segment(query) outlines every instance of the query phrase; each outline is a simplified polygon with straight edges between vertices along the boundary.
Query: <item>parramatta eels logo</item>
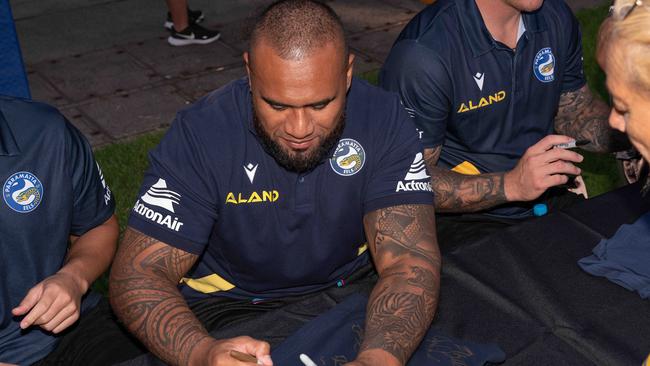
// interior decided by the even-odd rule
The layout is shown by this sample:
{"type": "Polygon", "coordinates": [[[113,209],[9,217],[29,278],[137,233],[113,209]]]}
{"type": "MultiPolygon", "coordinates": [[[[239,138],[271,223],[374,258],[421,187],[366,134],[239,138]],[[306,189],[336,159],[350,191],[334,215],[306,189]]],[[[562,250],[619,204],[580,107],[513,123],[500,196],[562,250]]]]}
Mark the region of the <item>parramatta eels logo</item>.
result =
{"type": "Polygon", "coordinates": [[[334,153],[330,160],[330,164],[334,172],[342,176],[350,176],[355,174],[361,170],[365,162],[365,152],[363,148],[356,140],[347,138],[340,140],[334,153]]]}
{"type": "Polygon", "coordinates": [[[552,82],[554,79],[554,74],[555,58],[550,47],[547,47],[540,50],[536,55],[534,59],[533,68],[534,73],[537,79],[542,82],[552,82]]]}
{"type": "Polygon", "coordinates": [[[23,171],[12,174],[5,182],[3,186],[3,194],[4,200],[9,207],[15,211],[21,213],[28,213],[35,210],[43,200],[43,196],[44,190],[41,182],[36,176],[28,172],[23,171]]]}

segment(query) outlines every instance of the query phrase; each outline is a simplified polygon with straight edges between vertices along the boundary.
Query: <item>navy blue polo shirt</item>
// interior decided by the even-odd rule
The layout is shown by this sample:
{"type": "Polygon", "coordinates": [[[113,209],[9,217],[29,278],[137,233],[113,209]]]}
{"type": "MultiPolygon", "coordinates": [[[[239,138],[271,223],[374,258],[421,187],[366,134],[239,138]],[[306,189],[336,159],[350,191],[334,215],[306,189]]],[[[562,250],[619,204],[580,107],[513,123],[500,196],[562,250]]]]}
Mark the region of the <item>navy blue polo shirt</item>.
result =
{"type": "MultiPolygon", "coordinates": [[[[55,346],[58,338],[35,325],[22,332],[18,324],[23,317],[12,317],[11,310],[18,305],[32,287],[60,269],[64,263],[70,235],[79,236],[109,219],[114,210],[114,200],[93,157],[91,148],[80,132],[76,129],[54,108],[44,104],[15,98],[0,96],[0,182],[2,190],[0,201],[0,361],[22,365],[33,363],[46,356],[55,346]]],[[[87,296],[82,303],[82,312],[97,303],[98,296],[87,296]]]]}
{"type": "MultiPolygon", "coordinates": [[[[520,30],[525,29],[514,50],[494,40],[488,31],[474,0],[440,0],[419,13],[405,28],[396,41],[380,73],[381,86],[398,93],[420,132],[422,143],[426,149],[443,145],[438,165],[465,174],[474,174],[509,171],[513,168],[526,149],[554,130],[554,121],[561,93],[578,90],[586,83],[583,74],[581,39],[579,24],[566,4],[561,0],[545,0],[538,11],[522,14],[520,30]]],[[[519,210],[504,210],[510,214],[519,210]]]]}
{"type": "Polygon", "coordinates": [[[407,204],[433,204],[429,174],[425,167],[415,127],[401,105],[398,96],[354,79],[347,100],[345,130],[331,155],[309,172],[300,174],[284,170],[262,147],[253,127],[250,93],[247,79],[240,79],[210,94],[179,114],[161,143],[150,155],[150,167],[129,220],[130,226],[169,245],[200,256],[197,264],[182,281],[181,290],[188,301],[215,295],[243,298],[269,298],[301,294],[344,283],[348,276],[369,261],[362,219],[365,214],[381,208],[407,204]]]}

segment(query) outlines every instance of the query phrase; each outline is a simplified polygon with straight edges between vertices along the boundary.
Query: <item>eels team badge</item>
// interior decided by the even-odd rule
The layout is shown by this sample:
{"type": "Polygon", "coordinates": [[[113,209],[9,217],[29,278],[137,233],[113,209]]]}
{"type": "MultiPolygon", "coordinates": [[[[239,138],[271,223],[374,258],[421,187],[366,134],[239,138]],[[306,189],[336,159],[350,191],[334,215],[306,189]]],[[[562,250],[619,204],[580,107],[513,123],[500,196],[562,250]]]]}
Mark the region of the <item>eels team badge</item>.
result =
{"type": "Polygon", "coordinates": [[[334,153],[330,160],[330,165],[334,172],[342,176],[350,176],[355,174],[361,170],[365,162],[365,152],[363,148],[356,140],[347,138],[340,140],[334,153]]]}
{"type": "Polygon", "coordinates": [[[534,59],[533,66],[533,70],[535,75],[538,80],[545,83],[554,81],[554,74],[555,58],[550,47],[546,47],[539,50],[534,59]]]}
{"type": "Polygon", "coordinates": [[[41,182],[36,176],[28,172],[23,171],[12,174],[5,182],[2,188],[5,203],[13,210],[20,213],[28,213],[34,211],[42,201],[44,190],[41,182]]]}

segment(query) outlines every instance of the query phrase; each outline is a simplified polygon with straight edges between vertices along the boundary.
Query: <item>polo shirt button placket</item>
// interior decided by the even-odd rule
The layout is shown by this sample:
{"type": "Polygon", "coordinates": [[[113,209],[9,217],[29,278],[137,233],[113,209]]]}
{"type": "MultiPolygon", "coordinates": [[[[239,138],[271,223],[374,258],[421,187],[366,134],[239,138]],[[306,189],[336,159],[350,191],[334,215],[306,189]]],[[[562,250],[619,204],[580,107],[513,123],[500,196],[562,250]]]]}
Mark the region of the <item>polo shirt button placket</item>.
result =
{"type": "Polygon", "coordinates": [[[296,203],[296,207],[301,207],[303,208],[312,206],[312,195],[311,197],[312,188],[306,181],[305,175],[301,174],[298,174],[295,185],[295,190],[296,194],[295,197],[296,203]]]}

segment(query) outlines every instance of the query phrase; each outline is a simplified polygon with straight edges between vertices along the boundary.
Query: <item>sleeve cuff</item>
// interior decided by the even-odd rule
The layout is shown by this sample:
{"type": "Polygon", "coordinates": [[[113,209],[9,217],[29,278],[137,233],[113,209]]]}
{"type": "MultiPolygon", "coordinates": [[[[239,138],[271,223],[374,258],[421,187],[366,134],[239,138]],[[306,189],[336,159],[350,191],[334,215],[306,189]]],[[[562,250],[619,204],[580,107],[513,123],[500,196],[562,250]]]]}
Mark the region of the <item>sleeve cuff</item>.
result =
{"type": "Polygon", "coordinates": [[[402,194],[395,194],[371,200],[364,204],[364,214],[380,209],[403,205],[418,204],[433,205],[434,199],[433,193],[419,192],[412,192],[414,193],[402,194]]]}
{"type": "Polygon", "coordinates": [[[574,82],[568,83],[565,85],[563,85],[561,93],[573,92],[581,88],[585,85],[586,85],[586,79],[582,78],[582,79],[577,80],[574,82]]]}
{"type": "Polygon", "coordinates": [[[114,213],[115,209],[114,204],[111,204],[91,221],[82,227],[71,230],[69,234],[76,236],[82,236],[82,235],[107,221],[114,213]]]}
{"type": "Polygon", "coordinates": [[[142,233],[173,247],[195,255],[202,255],[206,244],[194,241],[171,233],[168,231],[150,223],[134,215],[131,215],[128,221],[128,226],[142,233]]]}

